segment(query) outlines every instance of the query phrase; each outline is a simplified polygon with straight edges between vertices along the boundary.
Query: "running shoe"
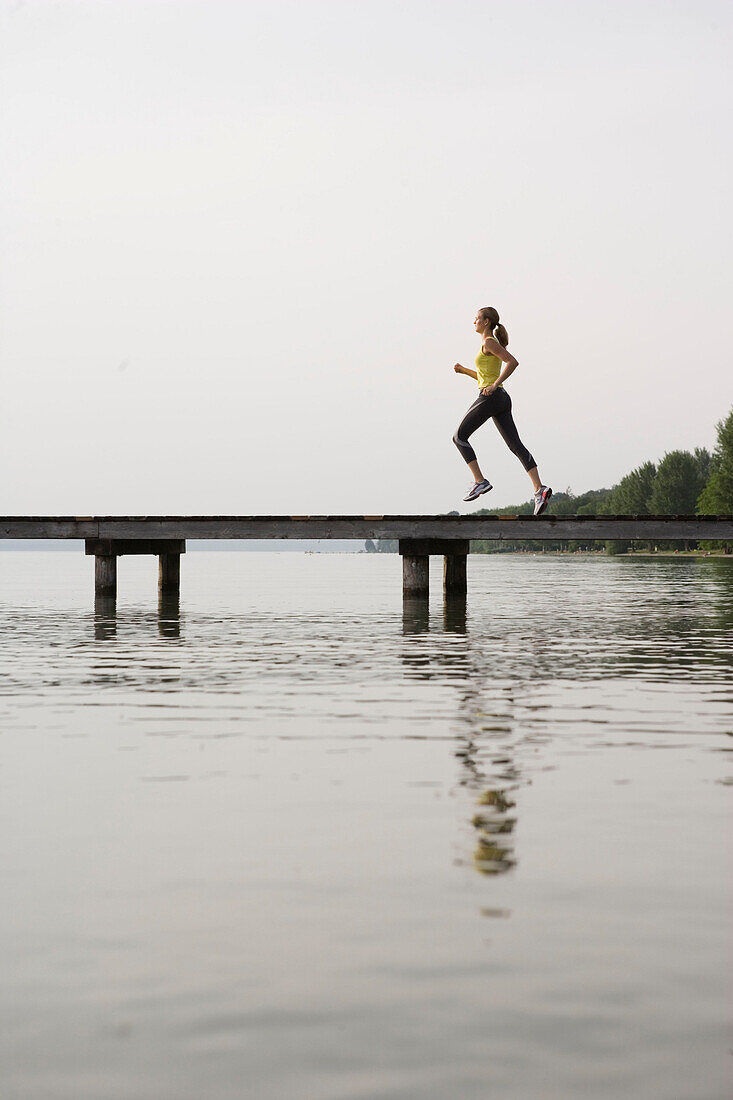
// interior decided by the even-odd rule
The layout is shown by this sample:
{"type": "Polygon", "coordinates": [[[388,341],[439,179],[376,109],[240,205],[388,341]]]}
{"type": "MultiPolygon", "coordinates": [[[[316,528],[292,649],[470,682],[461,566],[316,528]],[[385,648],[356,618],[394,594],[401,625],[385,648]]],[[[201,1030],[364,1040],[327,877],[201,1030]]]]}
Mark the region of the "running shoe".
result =
{"type": "Polygon", "coordinates": [[[465,501],[471,501],[475,499],[479,496],[491,490],[493,487],[489,481],[484,478],[482,481],[474,483],[469,489],[463,499],[465,501]]]}
{"type": "Polygon", "coordinates": [[[541,486],[539,490],[534,495],[534,515],[536,516],[542,514],[545,510],[552,495],[552,489],[546,486],[541,486]]]}

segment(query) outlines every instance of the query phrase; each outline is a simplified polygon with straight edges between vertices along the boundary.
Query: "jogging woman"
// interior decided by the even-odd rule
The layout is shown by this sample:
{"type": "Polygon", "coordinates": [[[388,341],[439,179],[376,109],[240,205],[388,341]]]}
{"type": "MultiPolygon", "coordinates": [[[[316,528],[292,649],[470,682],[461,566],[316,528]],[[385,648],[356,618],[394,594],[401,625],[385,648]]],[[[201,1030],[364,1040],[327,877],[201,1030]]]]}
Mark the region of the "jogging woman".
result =
{"type": "Polygon", "coordinates": [[[479,387],[479,395],[466,414],[453,437],[453,441],[471,470],[475,481],[464,497],[464,501],[471,501],[492,489],[492,484],[482,475],[475,452],[468,441],[470,435],[490,418],[494,418],[494,423],[511,451],[520,459],[532,482],[534,490],[534,515],[540,515],[546,508],[553,491],[541,482],[535,460],[521,441],[513,419],[511,399],[502,385],[518,366],[518,360],[507,350],[508,340],[507,330],[499,321],[499,315],[495,307],[483,307],[478,312],[473,326],[482,338],[482,347],[475,360],[476,371],[455,364],[454,371],[476,379],[479,387]]]}

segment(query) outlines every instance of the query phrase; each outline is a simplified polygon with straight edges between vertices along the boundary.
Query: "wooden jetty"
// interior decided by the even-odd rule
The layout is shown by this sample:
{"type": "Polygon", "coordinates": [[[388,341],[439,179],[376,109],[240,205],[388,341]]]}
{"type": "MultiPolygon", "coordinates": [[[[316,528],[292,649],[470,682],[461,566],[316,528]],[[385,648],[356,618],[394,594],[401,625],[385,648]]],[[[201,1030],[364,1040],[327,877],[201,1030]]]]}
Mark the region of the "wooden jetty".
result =
{"type": "Polygon", "coordinates": [[[180,589],[180,555],[185,552],[187,539],[312,539],[397,540],[403,565],[403,592],[406,597],[428,597],[429,556],[439,555],[444,557],[444,589],[446,596],[466,595],[469,540],[647,540],[651,541],[712,539],[733,541],[733,515],[676,516],[666,515],[555,516],[546,514],[539,517],[529,515],[483,516],[461,515],[394,516],[190,516],[0,517],[0,539],[84,539],[86,554],[95,557],[95,596],[112,601],[116,598],[118,556],[147,553],[159,557],[159,593],[176,597],[180,589]]]}

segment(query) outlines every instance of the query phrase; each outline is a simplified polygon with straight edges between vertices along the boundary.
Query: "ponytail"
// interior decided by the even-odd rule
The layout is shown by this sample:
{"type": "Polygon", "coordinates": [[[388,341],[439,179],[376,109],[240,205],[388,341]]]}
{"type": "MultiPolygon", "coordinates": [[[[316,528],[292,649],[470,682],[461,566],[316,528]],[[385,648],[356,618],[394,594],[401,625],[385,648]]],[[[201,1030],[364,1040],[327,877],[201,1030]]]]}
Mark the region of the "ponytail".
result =
{"type": "Polygon", "coordinates": [[[508,333],[504,325],[499,322],[499,314],[495,307],[484,307],[479,310],[479,315],[490,323],[493,337],[505,348],[508,346],[509,338],[508,333]]]}
{"type": "Polygon", "coordinates": [[[494,335],[498,342],[505,348],[507,347],[509,340],[508,332],[503,324],[499,323],[494,331],[494,335]]]}

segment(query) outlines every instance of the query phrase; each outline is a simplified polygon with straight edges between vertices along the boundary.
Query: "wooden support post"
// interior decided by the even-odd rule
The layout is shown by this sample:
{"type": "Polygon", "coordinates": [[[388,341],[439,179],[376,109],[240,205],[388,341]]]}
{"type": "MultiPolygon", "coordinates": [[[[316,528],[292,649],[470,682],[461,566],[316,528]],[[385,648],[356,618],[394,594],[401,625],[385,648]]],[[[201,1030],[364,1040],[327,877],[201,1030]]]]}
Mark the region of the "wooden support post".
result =
{"type": "Polygon", "coordinates": [[[160,594],[171,595],[180,593],[180,553],[161,553],[159,556],[159,579],[158,586],[160,594]]]}
{"type": "Polygon", "coordinates": [[[85,554],[95,556],[95,597],[116,600],[117,558],[122,555],[157,555],[159,559],[159,593],[177,597],[180,590],[180,555],[185,552],[185,539],[114,539],[86,538],[85,543],[85,554]]]}
{"type": "Polygon", "coordinates": [[[399,539],[399,552],[403,560],[403,596],[408,597],[421,596],[427,598],[429,590],[429,555],[443,555],[446,560],[444,578],[446,595],[466,595],[466,557],[469,551],[469,539],[428,539],[399,539]]]}
{"type": "Polygon", "coordinates": [[[444,555],[444,593],[446,598],[465,597],[467,590],[467,553],[456,554],[452,553],[444,555]]]}
{"type": "Polygon", "coordinates": [[[117,559],[115,554],[95,554],[95,598],[115,599],[117,588],[117,559]]]}
{"type": "Polygon", "coordinates": [[[429,556],[404,553],[402,557],[403,567],[403,596],[407,598],[423,597],[427,598],[429,594],[429,556]]]}

